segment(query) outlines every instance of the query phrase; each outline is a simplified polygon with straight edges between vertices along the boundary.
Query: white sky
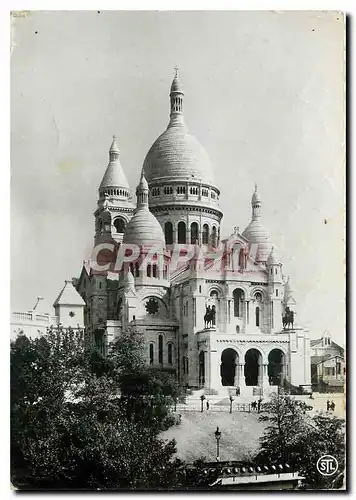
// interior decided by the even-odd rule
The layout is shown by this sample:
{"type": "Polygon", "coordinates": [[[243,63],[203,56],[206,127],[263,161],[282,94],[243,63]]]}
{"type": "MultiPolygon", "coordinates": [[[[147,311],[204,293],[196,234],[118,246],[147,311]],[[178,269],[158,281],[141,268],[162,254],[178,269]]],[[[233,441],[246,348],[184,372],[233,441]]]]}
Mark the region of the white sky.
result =
{"type": "Polygon", "coordinates": [[[168,124],[170,83],[177,63],[185,90],[185,111],[187,126],[205,147],[214,166],[223,212],[222,237],[230,234],[233,226],[245,227],[250,219],[250,199],[256,181],[263,201],[262,216],[284,264],[283,273],[291,276],[298,305],[298,321],[309,327],[311,337],[318,337],[327,327],[336,341],[344,343],[344,115],[343,18],[337,13],[307,12],[124,12],[36,12],[13,22],[13,51],[11,61],[11,149],[12,205],[11,210],[12,310],[28,310],[34,305],[37,295],[45,296],[41,309],[49,311],[65,280],[80,273],[82,260],[89,256],[93,241],[97,189],[107,164],[111,135],[117,134],[122,163],[131,186],[135,188],[145,155],[153,142],[168,124]]]}

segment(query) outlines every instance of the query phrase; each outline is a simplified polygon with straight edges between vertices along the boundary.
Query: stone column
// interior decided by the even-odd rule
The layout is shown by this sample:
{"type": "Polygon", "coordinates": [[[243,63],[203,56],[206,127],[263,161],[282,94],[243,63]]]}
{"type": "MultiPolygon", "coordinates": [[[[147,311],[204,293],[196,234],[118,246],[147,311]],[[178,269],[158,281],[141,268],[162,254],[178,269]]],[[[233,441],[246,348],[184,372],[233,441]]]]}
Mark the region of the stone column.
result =
{"type": "Polygon", "coordinates": [[[268,369],[268,363],[264,363],[262,366],[262,370],[263,376],[262,383],[263,387],[267,387],[271,384],[269,384],[268,369]]]}
{"type": "Polygon", "coordinates": [[[244,373],[245,363],[240,363],[237,366],[239,373],[239,384],[240,388],[246,387],[245,377],[244,373]]]}
{"type": "Polygon", "coordinates": [[[234,387],[239,386],[240,373],[239,372],[239,365],[237,361],[235,361],[235,368],[234,383],[234,387]]]}

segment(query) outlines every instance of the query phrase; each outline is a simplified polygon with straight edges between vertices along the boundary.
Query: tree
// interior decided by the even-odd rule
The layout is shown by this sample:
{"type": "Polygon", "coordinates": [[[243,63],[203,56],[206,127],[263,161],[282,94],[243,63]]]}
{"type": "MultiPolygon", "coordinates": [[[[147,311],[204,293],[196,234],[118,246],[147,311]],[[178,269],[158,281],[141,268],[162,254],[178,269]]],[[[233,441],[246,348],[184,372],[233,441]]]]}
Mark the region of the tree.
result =
{"type": "Polygon", "coordinates": [[[335,481],[335,477],[329,478],[321,475],[317,470],[316,465],[319,458],[326,454],[332,455],[339,460],[339,471],[343,471],[345,462],[344,425],[343,421],[334,417],[316,415],[312,418],[306,412],[312,408],[305,403],[285,395],[273,395],[270,401],[263,405],[263,412],[258,419],[269,423],[260,439],[260,450],[256,458],[257,462],[268,465],[276,465],[280,463],[287,463],[304,476],[303,488],[315,488],[338,487],[339,482],[335,481]]]}
{"type": "Polygon", "coordinates": [[[175,419],[171,412],[171,408],[176,402],[185,400],[185,391],[178,382],[174,373],[168,372],[161,369],[147,366],[145,360],[144,349],[145,343],[143,333],[131,325],[126,332],[122,332],[115,341],[111,344],[108,357],[113,367],[113,371],[120,387],[121,400],[126,412],[127,417],[134,421],[140,422],[150,427],[152,431],[157,433],[168,428],[175,423],[175,419]]]}
{"type": "Polygon", "coordinates": [[[137,375],[142,368],[139,352],[131,352],[124,356],[124,346],[133,345],[139,346],[133,336],[124,336],[125,340],[112,358],[106,359],[92,351],[85,338],[84,332],[66,331],[62,329],[52,329],[43,337],[33,340],[21,335],[11,345],[11,416],[12,422],[11,437],[12,451],[11,455],[12,483],[22,489],[71,489],[75,488],[88,489],[145,488],[170,487],[181,484],[183,463],[174,458],[175,442],[163,442],[158,435],[158,426],[151,426],[146,403],[143,407],[143,415],[131,419],[120,396],[119,376],[133,368],[137,375]]]}

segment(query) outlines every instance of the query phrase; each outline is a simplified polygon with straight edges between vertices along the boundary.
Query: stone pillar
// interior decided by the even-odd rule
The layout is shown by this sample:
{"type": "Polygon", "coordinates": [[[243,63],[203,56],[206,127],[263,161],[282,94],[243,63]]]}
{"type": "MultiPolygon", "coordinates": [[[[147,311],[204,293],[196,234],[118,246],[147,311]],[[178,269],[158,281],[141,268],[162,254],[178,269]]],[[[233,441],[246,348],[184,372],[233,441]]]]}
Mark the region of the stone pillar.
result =
{"type": "Polygon", "coordinates": [[[259,360],[258,363],[258,376],[257,385],[259,386],[263,386],[264,376],[264,365],[262,362],[262,360],[259,360]]]}
{"type": "Polygon", "coordinates": [[[263,376],[262,383],[263,387],[269,387],[270,383],[269,385],[268,367],[268,363],[264,363],[262,366],[262,372],[263,376]]]}
{"type": "Polygon", "coordinates": [[[245,363],[239,363],[239,365],[237,365],[238,370],[239,374],[239,384],[240,388],[246,387],[244,371],[245,367],[245,363]]]}
{"type": "Polygon", "coordinates": [[[235,387],[239,386],[240,373],[239,372],[239,365],[237,361],[235,361],[235,370],[234,381],[234,385],[235,387]]]}

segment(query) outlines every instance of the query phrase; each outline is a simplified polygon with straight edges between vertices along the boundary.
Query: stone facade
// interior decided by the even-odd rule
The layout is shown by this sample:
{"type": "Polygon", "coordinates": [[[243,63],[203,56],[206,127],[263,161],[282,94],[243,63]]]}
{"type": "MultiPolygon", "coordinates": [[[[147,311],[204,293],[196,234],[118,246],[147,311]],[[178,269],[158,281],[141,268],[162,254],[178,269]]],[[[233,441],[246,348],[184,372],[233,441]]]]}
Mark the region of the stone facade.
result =
{"type": "Polygon", "coordinates": [[[171,112],[168,128],[154,143],[146,157],[137,191],[137,208],[133,206],[131,192],[119,160],[119,153],[115,138],[110,150],[110,162],[99,190],[98,208],[95,213],[95,245],[111,245],[117,249],[123,243],[140,243],[140,257],[118,273],[110,263],[104,273],[93,270],[93,261],[86,263],[74,284],[84,303],[84,323],[92,333],[94,341],[104,353],[109,341],[132,323],[145,331],[147,363],[175,371],[183,384],[220,391],[226,388],[238,388],[247,395],[262,388],[273,390],[285,380],[293,385],[310,386],[310,344],[308,332],[294,322],[296,305],[290,280],[283,277],[281,263],[275,254],[270,236],[261,223],[262,202],[256,186],[251,201],[252,217],[250,223],[242,233],[237,226],[228,238],[221,239],[220,224],[223,214],[219,206],[220,192],[214,181],[214,173],[207,154],[201,145],[186,129],[183,112],[184,92],[177,72],[170,91],[171,112]],[[176,267],[171,266],[176,244],[194,247],[193,256],[176,267]],[[152,263],[141,265],[152,242],[162,246],[159,252],[164,268],[152,263]],[[214,256],[206,259],[207,252],[214,256]]]}

